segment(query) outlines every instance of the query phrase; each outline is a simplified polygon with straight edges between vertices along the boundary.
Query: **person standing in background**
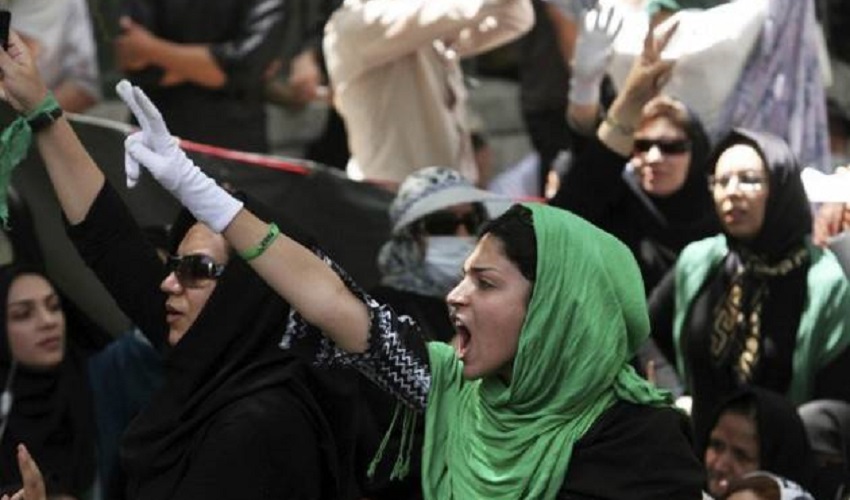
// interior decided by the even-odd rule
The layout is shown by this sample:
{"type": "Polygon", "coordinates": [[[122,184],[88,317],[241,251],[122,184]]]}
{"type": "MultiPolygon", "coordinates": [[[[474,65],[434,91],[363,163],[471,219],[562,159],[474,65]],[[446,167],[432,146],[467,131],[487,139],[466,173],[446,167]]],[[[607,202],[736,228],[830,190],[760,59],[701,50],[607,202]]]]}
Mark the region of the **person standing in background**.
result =
{"type": "Polygon", "coordinates": [[[40,73],[48,87],[53,91],[60,105],[66,112],[84,112],[101,99],[99,70],[90,14],[86,0],[8,0],[0,3],[0,8],[7,8],[12,14],[12,29],[19,32],[35,56],[40,73]]]}
{"type": "Polygon", "coordinates": [[[168,120],[175,135],[191,140],[245,151],[268,152],[264,91],[267,75],[275,63],[284,29],[284,0],[221,0],[211,1],[189,0],[171,0],[167,3],[150,0],[126,0],[124,7],[125,16],[120,19],[121,34],[116,38],[115,47],[118,67],[136,84],[144,88],[168,120]]]}

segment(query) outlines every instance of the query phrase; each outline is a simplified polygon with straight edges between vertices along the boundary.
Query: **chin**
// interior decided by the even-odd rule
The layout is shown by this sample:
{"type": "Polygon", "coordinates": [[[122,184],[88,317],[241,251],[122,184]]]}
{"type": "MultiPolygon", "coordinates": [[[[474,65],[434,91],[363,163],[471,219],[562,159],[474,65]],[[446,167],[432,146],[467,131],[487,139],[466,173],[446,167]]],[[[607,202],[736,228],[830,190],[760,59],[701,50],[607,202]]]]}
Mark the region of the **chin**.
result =
{"type": "Polygon", "coordinates": [[[172,347],[176,345],[182,338],[186,334],[185,330],[173,328],[169,330],[167,341],[172,347]]]}

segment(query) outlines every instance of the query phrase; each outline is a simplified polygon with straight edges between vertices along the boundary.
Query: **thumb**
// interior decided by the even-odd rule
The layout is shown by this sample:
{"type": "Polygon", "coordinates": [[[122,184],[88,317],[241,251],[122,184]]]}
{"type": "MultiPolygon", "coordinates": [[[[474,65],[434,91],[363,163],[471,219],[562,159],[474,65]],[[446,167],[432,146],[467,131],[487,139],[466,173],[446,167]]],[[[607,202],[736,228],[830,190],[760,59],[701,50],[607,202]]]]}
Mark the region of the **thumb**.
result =
{"type": "Polygon", "coordinates": [[[128,188],[134,188],[137,184],[140,177],[140,167],[138,162],[129,153],[129,149],[134,142],[143,142],[143,137],[142,133],[138,132],[127,137],[125,141],[125,166],[126,184],[128,188]]]}

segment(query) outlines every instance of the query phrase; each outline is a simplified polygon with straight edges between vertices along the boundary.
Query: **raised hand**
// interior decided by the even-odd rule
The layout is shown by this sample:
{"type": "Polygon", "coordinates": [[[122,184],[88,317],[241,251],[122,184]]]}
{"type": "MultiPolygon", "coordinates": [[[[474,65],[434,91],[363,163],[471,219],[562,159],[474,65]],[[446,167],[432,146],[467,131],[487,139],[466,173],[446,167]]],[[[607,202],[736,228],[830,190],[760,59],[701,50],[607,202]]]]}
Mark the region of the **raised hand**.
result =
{"type": "Polygon", "coordinates": [[[25,115],[36,109],[49,92],[40,77],[34,59],[27,46],[19,35],[14,32],[10,32],[8,49],[4,50],[0,46],[0,99],[10,104],[18,113],[25,115]]]}
{"type": "Polygon", "coordinates": [[[241,209],[243,204],[217,185],[215,181],[200,170],[179,146],[178,140],[171,135],[159,111],[142,90],[123,79],[116,87],[118,94],[130,108],[141,127],[141,131],[130,135],[125,142],[125,169],[128,187],[135,186],[141,174],[141,167],[145,167],[160,184],[171,193],[199,220],[217,232],[223,231],[241,209]]]}
{"type": "Polygon", "coordinates": [[[18,444],[17,459],[24,487],[11,496],[7,495],[3,495],[2,500],[47,500],[46,490],[42,475],[38,466],[32,458],[26,448],[23,444],[18,444]]]}
{"type": "Polygon", "coordinates": [[[579,25],[579,32],[577,37],[571,76],[569,96],[570,101],[580,105],[587,105],[598,104],[600,95],[600,85],[604,77],[613,54],[613,43],[623,24],[623,18],[613,6],[597,7],[585,12],[579,25]]]}

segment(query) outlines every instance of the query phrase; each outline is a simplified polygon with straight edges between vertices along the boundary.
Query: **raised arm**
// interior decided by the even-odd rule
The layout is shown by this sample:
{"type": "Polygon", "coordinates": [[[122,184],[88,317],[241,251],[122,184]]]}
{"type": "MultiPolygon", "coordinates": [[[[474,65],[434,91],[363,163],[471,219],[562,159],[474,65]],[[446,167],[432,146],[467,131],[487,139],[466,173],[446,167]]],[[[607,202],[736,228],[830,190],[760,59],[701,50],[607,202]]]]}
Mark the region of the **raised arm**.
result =
{"type": "MultiPolygon", "coordinates": [[[[50,126],[35,134],[35,141],[47,167],[47,171],[65,215],[73,225],[82,221],[104,183],[104,176],[79,141],[65,117],[61,116],[50,126]]],[[[8,52],[0,49],[0,66],[2,97],[19,113],[24,116],[29,116],[45,102],[49,94],[37,71],[35,63],[22,39],[14,31],[10,36],[8,52]]]]}
{"type": "Polygon", "coordinates": [[[310,323],[319,328],[342,349],[351,352],[364,352],[368,345],[368,334],[371,322],[366,305],[350,292],[341,279],[331,268],[309,250],[287,236],[273,231],[274,227],[259,219],[193,164],[170,135],[160,114],[141,89],[122,82],[118,88],[119,94],[129,106],[138,119],[143,131],[129,137],[126,144],[128,157],[130,177],[137,177],[140,172],[139,166],[143,166],[199,220],[223,235],[240,255],[253,255],[247,258],[254,270],[310,323]]]}

